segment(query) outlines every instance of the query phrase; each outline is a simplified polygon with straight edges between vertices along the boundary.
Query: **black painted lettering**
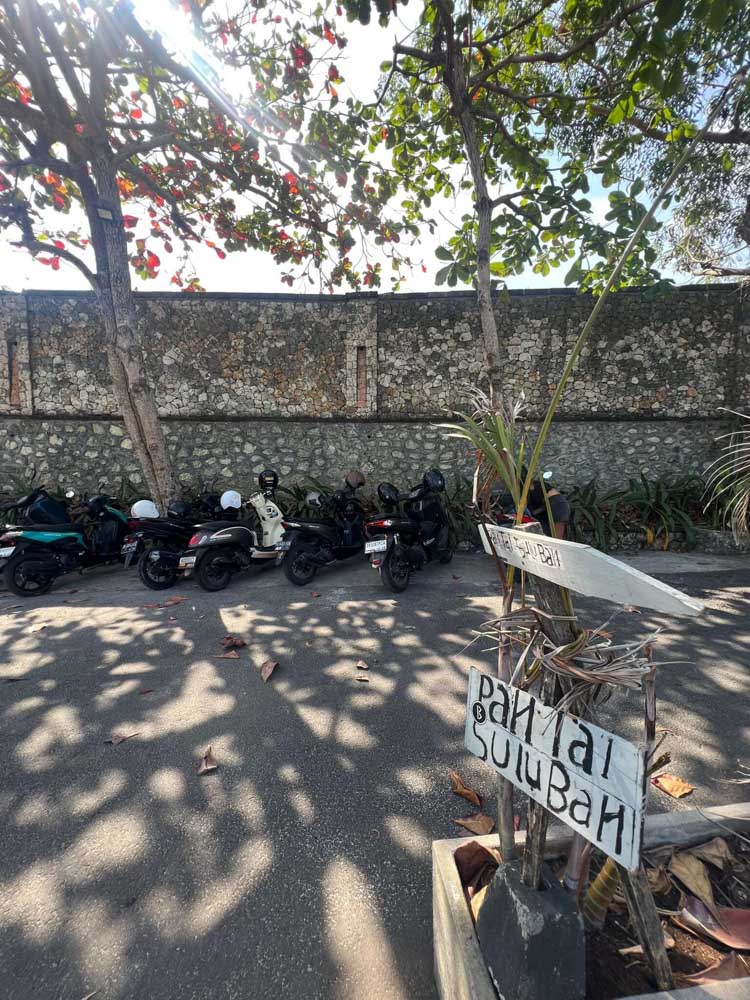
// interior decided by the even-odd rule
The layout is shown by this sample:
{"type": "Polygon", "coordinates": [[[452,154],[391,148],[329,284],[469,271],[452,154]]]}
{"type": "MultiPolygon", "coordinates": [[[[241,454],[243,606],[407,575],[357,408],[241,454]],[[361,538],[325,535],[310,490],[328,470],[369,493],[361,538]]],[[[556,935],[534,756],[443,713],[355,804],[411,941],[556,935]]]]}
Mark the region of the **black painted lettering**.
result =
{"type": "Polygon", "coordinates": [[[500,700],[493,700],[489,706],[489,716],[491,721],[496,724],[500,725],[506,729],[508,725],[508,717],[510,706],[510,695],[508,690],[498,683],[496,692],[500,700]],[[500,719],[496,717],[495,711],[498,706],[501,706],[501,714],[500,719]]]}
{"type": "Polygon", "coordinates": [[[613,740],[611,737],[608,742],[604,766],[602,772],[602,777],[607,778],[608,776],[609,768],[611,760],[613,744],[613,740]]]}
{"type": "Polygon", "coordinates": [[[523,738],[526,743],[531,743],[531,737],[534,719],[535,697],[529,697],[520,691],[516,691],[511,715],[510,726],[510,730],[514,735],[518,735],[516,727],[517,721],[527,715],[525,731],[523,738]],[[522,694],[524,698],[528,697],[528,705],[524,708],[519,708],[519,701],[522,694]]]}
{"type": "Polygon", "coordinates": [[[493,694],[494,686],[493,679],[485,674],[480,674],[479,684],[478,701],[489,697],[493,694]]]}
{"type": "Polygon", "coordinates": [[[615,820],[617,824],[614,853],[619,854],[622,850],[622,837],[625,819],[625,805],[620,803],[616,810],[608,813],[607,809],[610,797],[606,793],[603,797],[597,831],[597,841],[602,842],[602,835],[605,825],[615,820]]]}
{"type": "Polygon", "coordinates": [[[556,758],[559,756],[561,733],[562,731],[564,715],[558,714],[555,720],[555,733],[553,741],[552,756],[556,758]]]}
{"type": "Polygon", "coordinates": [[[590,821],[592,809],[592,802],[590,794],[584,790],[580,790],[576,798],[570,803],[569,814],[573,822],[588,829],[590,821]]]}
{"type": "Polygon", "coordinates": [[[510,756],[510,739],[499,734],[495,731],[492,735],[491,746],[491,754],[493,763],[499,768],[504,769],[508,767],[510,756]],[[504,741],[504,759],[499,760],[495,752],[496,739],[504,741]]]}
{"type": "Polygon", "coordinates": [[[541,761],[538,755],[536,755],[536,776],[531,776],[529,768],[530,753],[527,749],[526,753],[525,772],[526,782],[532,789],[539,790],[541,787],[541,761]]]}
{"type": "Polygon", "coordinates": [[[593,767],[594,751],[594,740],[591,731],[580,721],[576,720],[578,726],[584,738],[579,740],[575,740],[571,742],[568,748],[568,756],[571,763],[582,769],[585,774],[591,775],[593,767]]]}
{"type": "Polygon", "coordinates": [[[518,748],[516,764],[515,770],[517,781],[517,785],[521,785],[523,780],[522,775],[521,768],[523,757],[523,745],[519,743],[518,748]]]}
{"type": "Polygon", "coordinates": [[[474,736],[482,746],[483,750],[482,753],[477,755],[481,760],[486,761],[488,756],[488,751],[486,743],[478,730],[478,722],[475,720],[472,728],[474,736]]]}
{"type": "Polygon", "coordinates": [[[546,807],[551,811],[557,814],[564,812],[568,806],[566,793],[570,787],[570,778],[564,766],[558,761],[551,761],[550,775],[547,793],[547,800],[546,807]],[[553,801],[553,796],[556,796],[556,801],[553,801]]]}

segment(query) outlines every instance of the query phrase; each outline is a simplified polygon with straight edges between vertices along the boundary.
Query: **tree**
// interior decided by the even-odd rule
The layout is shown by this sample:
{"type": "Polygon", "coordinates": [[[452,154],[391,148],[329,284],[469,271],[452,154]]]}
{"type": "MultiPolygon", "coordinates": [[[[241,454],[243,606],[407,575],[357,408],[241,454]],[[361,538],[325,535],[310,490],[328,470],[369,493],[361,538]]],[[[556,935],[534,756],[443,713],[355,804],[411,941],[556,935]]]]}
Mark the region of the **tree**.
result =
{"type": "MultiPolygon", "coordinates": [[[[424,225],[435,198],[470,189],[474,211],[465,215],[448,244],[436,252],[445,265],[437,274],[437,282],[476,281],[490,382],[497,382],[498,333],[491,303],[492,285],[530,266],[543,275],[566,263],[565,283],[596,290],[603,287],[646,210],[639,198],[646,186],[640,175],[624,188],[623,143],[601,137],[618,124],[616,107],[630,114],[633,93],[641,93],[650,75],[656,80],[650,38],[669,46],[676,6],[671,0],[635,0],[627,4],[612,0],[524,0],[520,2],[427,0],[414,40],[394,46],[394,59],[376,107],[363,110],[374,122],[370,147],[385,143],[410,198],[403,203],[408,217],[424,225]],[[591,171],[601,173],[604,184],[619,186],[609,194],[610,209],[604,224],[598,224],[588,195],[591,171]],[[591,79],[619,79],[603,101],[601,86],[591,79]]],[[[660,226],[653,220],[631,251],[618,278],[619,285],[657,281],[654,234],[660,226]]],[[[711,4],[703,0],[689,3],[697,37],[706,55],[724,30],[712,22],[711,4]]],[[[664,179],[681,150],[676,148],[653,175],[654,186],[664,179]]],[[[685,58],[685,47],[675,46],[674,65],[685,58]]],[[[694,137],[697,125],[671,137],[694,137]]],[[[741,0],[730,0],[728,10],[741,10],[741,0]]]]}
{"type": "Polygon", "coordinates": [[[222,258],[231,250],[263,249],[287,269],[283,278],[291,286],[297,276],[328,265],[327,283],[379,284],[379,266],[370,264],[360,273],[348,256],[359,238],[373,237],[383,248],[396,247],[399,227],[382,217],[382,204],[395,190],[388,173],[360,155],[346,157],[342,132],[356,127],[329,114],[340,76],[333,58],[346,42],[322,7],[303,22],[295,0],[268,7],[245,0],[236,0],[231,18],[214,11],[211,0],[183,0],[179,11],[166,4],[151,5],[155,19],[127,0],[90,0],[65,4],[54,0],[0,0],[0,217],[0,224],[42,263],[57,270],[64,261],[84,274],[96,294],[115,397],[153,497],[161,506],[174,490],[170,462],[153,395],[145,376],[143,342],[137,325],[129,269],[145,280],[157,276],[167,256],[182,252],[170,280],[188,292],[201,289],[197,276],[186,272],[191,248],[202,242],[222,258]],[[235,104],[221,86],[216,52],[231,78],[243,89],[252,73],[255,93],[243,108],[235,104]],[[170,24],[181,18],[193,34],[187,51],[176,52],[168,37],[170,24]],[[349,203],[340,206],[340,189],[349,186],[349,203]]]}

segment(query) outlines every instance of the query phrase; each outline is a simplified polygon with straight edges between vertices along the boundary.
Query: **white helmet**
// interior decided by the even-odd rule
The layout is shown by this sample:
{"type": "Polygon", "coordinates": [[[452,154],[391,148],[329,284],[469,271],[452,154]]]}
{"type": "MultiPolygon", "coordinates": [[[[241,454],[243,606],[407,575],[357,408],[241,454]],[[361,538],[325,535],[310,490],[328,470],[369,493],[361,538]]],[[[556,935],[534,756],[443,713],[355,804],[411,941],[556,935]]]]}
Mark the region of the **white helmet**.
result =
{"type": "Polygon", "coordinates": [[[157,507],[151,500],[143,500],[136,501],[131,509],[131,516],[138,519],[159,518],[159,513],[157,507]]]}
{"type": "Polygon", "coordinates": [[[220,499],[220,504],[223,509],[227,509],[232,508],[237,509],[241,508],[242,500],[240,493],[235,490],[227,490],[222,495],[220,499]]]}

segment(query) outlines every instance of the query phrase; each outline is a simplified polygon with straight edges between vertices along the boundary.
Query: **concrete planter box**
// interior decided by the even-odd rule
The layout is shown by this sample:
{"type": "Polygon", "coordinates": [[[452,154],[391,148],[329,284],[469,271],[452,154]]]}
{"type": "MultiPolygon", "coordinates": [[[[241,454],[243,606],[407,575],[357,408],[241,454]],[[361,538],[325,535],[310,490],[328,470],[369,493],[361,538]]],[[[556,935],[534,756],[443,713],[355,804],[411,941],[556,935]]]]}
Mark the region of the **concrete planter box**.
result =
{"type": "MultiPolygon", "coordinates": [[[[485,964],[453,856],[457,848],[474,839],[487,846],[497,847],[497,834],[484,837],[451,839],[433,842],[433,922],[435,975],[439,998],[443,1000],[499,1000],[485,964]]],[[[740,832],[750,831],[750,802],[703,810],[704,816],[697,810],[647,816],[644,841],[646,849],[671,844],[690,846],[727,833],[705,817],[713,816],[726,828],[740,832]]],[[[735,980],[712,987],[695,987],[645,995],[651,1000],[658,998],[665,1000],[750,1000],[750,978],[735,980]]],[[[571,841],[571,830],[559,825],[552,825],[547,836],[547,853],[551,857],[566,851],[571,841]]],[[[525,834],[517,834],[518,845],[523,845],[525,834]]]]}

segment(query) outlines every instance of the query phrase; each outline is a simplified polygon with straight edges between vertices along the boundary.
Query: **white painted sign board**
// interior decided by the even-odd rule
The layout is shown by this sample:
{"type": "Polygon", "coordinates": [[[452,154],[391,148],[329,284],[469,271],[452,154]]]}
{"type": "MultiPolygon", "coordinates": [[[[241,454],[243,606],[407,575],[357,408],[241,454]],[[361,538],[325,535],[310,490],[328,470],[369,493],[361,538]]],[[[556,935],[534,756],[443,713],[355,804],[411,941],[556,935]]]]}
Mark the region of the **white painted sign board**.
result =
{"type": "Polygon", "coordinates": [[[639,867],[643,819],[643,753],[631,743],[594,725],[545,705],[532,695],[471,667],[469,680],[465,740],[466,748],[555,816],[629,870],[635,870],[639,867]]]}
{"type": "Polygon", "coordinates": [[[516,567],[578,593],[616,603],[648,608],[669,614],[694,616],[703,612],[704,606],[701,602],[589,546],[548,536],[528,533],[521,529],[501,527],[496,525],[480,525],[484,547],[488,554],[492,554],[492,546],[500,559],[516,567]]]}

